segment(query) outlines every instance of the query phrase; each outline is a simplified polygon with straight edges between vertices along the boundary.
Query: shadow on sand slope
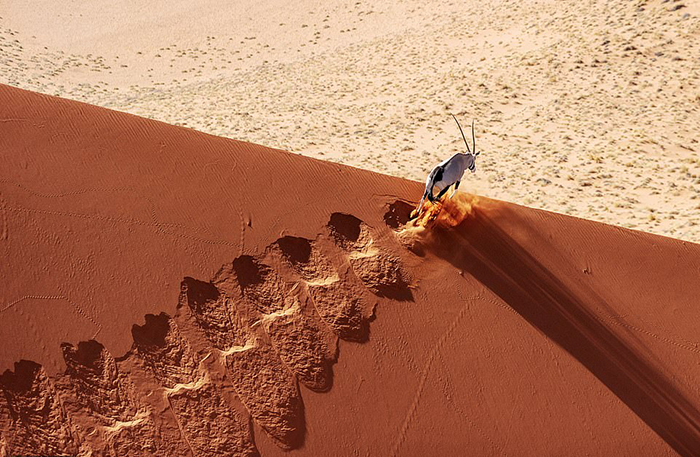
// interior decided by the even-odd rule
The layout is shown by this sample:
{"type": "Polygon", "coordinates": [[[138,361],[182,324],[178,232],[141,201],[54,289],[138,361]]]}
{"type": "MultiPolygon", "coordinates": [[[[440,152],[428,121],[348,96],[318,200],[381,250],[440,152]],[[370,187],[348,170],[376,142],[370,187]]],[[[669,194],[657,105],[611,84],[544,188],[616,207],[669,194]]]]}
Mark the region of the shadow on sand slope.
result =
{"type": "Polygon", "coordinates": [[[614,332],[598,320],[592,310],[598,305],[604,305],[604,300],[591,291],[584,295],[573,291],[502,229],[495,220],[476,207],[465,221],[453,228],[435,227],[431,234],[430,249],[460,269],[469,273],[491,290],[529,322],[566,350],[586,367],[675,450],[683,455],[700,455],[700,412],[657,366],[642,354],[632,349],[614,332]]]}

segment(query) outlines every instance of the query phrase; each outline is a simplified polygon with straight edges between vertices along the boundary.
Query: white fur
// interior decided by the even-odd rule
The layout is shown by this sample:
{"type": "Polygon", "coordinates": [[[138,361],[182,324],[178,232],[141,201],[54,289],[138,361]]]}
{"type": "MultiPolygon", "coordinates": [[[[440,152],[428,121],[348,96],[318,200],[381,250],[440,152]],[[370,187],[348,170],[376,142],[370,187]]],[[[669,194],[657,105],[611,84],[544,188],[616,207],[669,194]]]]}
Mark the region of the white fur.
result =
{"type": "Polygon", "coordinates": [[[476,151],[474,127],[474,123],[472,121],[472,136],[473,140],[472,151],[469,146],[459,123],[453,114],[453,117],[457,123],[467,148],[467,153],[457,153],[450,158],[440,163],[431,171],[426,180],[426,187],[418,208],[415,214],[416,216],[420,214],[426,197],[431,201],[435,201],[433,194],[433,190],[436,186],[440,194],[454,184],[454,188],[449,198],[454,196],[464,174],[468,168],[473,174],[476,168],[475,163],[476,158],[480,153],[476,151]]]}
{"type": "Polygon", "coordinates": [[[441,191],[455,184],[455,186],[449,198],[453,197],[457,190],[458,184],[467,169],[470,169],[473,174],[475,171],[475,155],[468,153],[458,153],[437,165],[428,176],[426,180],[426,187],[417,212],[419,214],[424,203],[425,198],[433,195],[433,188],[436,187],[441,191]],[[439,180],[435,180],[441,168],[443,170],[442,175],[439,180]]]}

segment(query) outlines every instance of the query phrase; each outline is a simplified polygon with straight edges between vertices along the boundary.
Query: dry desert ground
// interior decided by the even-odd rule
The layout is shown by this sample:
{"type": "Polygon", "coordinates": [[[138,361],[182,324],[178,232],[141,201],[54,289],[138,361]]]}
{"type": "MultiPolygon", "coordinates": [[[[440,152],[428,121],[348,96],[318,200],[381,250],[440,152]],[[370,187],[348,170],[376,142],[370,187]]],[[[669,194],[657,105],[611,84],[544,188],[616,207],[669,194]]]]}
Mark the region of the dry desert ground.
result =
{"type": "Polygon", "coordinates": [[[477,173],[462,184],[465,190],[534,207],[692,241],[700,241],[700,155],[700,4],[694,0],[502,1],[464,1],[444,0],[372,2],[350,1],[155,1],[145,5],[128,0],[82,2],[5,0],[0,8],[0,82],[213,133],[422,182],[435,164],[464,148],[450,112],[467,124],[475,118],[481,155],[477,173]]]}
{"type": "Polygon", "coordinates": [[[700,306],[700,155],[700,4],[696,1],[530,1],[258,2],[97,0],[90,2],[4,0],[0,10],[0,455],[151,456],[448,456],[700,456],[700,306]],[[480,155],[457,195],[409,219],[431,167],[464,147],[451,113],[468,125],[474,118],[480,155]]]}

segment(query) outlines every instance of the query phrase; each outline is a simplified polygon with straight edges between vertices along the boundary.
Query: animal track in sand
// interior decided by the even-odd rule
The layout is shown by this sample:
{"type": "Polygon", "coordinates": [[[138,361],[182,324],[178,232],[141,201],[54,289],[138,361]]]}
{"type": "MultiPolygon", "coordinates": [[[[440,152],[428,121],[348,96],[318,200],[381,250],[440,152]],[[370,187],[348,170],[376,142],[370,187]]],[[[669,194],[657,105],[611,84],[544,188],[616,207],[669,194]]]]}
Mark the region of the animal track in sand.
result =
{"type": "Polygon", "coordinates": [[[316,391],[326,391],[330,389],[332,384],[332,365],[337,361],[337,339],[325,325],[312,305],[307,300],[296,297],[293,305],[283,312],[262,317],[261,322],[275,349],[282,360],[298,378],[300,382],[310,389],[316,391]]]}
{"type": "Polygon", "coordinates": [[[144,326],[135,324],[132,328],[132,333],[136,353],[141,359],[146,367],[165,388],[172,389],[179,385],[195,384],[198,380],[198,364],[195,359],[189,343],[183,339],[175,322],[165,312],[158,315],[146,314],[144,326]]]}
{"type": "Polygon", "coordinates": [[[228,372],[243,403],[250,412],[253,418],[275,441],[283,449],[295,449],[303,443],[305,431],[303,405],[294,375],[286,368],[275,351],[269,343],[257,338],[248,342],[245,346],[231,348],[225,355],[225,361],[228,372]]]}
{"type": "Polygon", "coordinates": [[[167,393],[168,399],[180,423],[189,445],[195,455],[210,456],[255,456],[259,455],[253,442],[248,419],[242,415],[228,404],[219,387],[209,383],[206,375],[201,383],[181,387],[167,393]]]}
{"type": "MultiPolygon", "coordinates": [[[[331,366],[336,360],[336,342],[314,309],[305,305],[306,301],[303,289],[295,278],[284,278],[282,272],[250,256],[241,256],[233,261],[233,272],[240,288],[243,299],[249,302],[254,310],[255,320],[250,327],[261,325],[274,349],[285,364],[307,388],[317,391],[324,391],[330,388],[332,376],[331,366]]],[[[225,273],[220,272],[217,280],[224,281],[225,273]]]]}
{"type": "Polygon", "coordinates": [[[81,441],[70,419],[60,401],[53,383],[40,365],[30,361],[24,360],[15,363],[14,371],[7,370],[0,378],[0,385],[5,394],[11,419],[6,437],[10,454],[42,454],[49,455],[64,454],[75,455],[79,453],[81,441]]]}
{"type": "Polygon", "coordinates": [[[229,405],[217,386],[211,383],[209,373],[199,365],[189,344],[182,336],[174,320],[162,312],[159,316],[146,315],[146,323],[142,326],[134,325],[132,329],[136,352],[164,388],[167,401],[177,421],[183,437],[194,455],[257,455],[248,425],[248,421],[229,405]]]}
{"type": "Polygon", "coordinates": [[[0,403],[0,449],[5,453],[68,453],[90,452],[107,455],[259,455],[253,440],[252,422],[257,423],[281,449],[290,450],[302,446],[306,434],[304,408],[299,384],[319,393],[331,389],[334,363],[338,360],[338,338],[353,341],[366,341],[374,304],[369,291],[380,296],[403,299],[411,296],[399,260],[379,248],[369,227],[357,218],[337,213],[328,224],[332,236],[321,235],[314,241],[287,235],[275,241],[259,256],[242,255],[222,267],[210,283],[187,277],[182,281],[176,316],[146,314],[144,324],[132,326],[133,350],[117,360],[98,342],[93,340],[73,345],[65,342],[62,346],[67,370],[53,382],[39,365],[24,360],[17,364],[16,373],[6,372],[0,380],[8,405],[6,415],[0,403]]]}
{"type": "Polygon", "coordinates": [[[415,209],[414,206],[409,203],[399,200],[398,200],[388,205],[388,209],[384,216],[384,220],[387,226],[395,230],[407,224],[410,220],[410,214],[415,209]]]}
{"type": "MultiPolygon", "coordinates": [[[[187,278],[182,283],[180,305],[186,305],[192,314],[197,325],[211,344],[219,350],[222,362],[233,381],[235,390],[254,420],[283,448],[290,449],[302,444],[304,433],[303,407],[294,376],[284,365],[270,344],[263,341],[266,337],[260,329],[253,329],[252,321],[260,322],[262,315],[255,306],[226,306],[233,299],[212,284],[187,278]],[[243,316],[247,313],[257,316],[243,316]]],[[[221,269],[214,282],[224,285],[236,279],[231,277],[232,269],[221,269]]],[[[244,259],[247,264],[255,259],[244,259]]],[[[243,305],[242,296],[237,303],[243,305]]],[[[256,279],[252,276],[244,279],[256,279]]],[[[231,293],[237,293],[234,288],[231,293]]]]}
{"type": "Polygon", "coordinates": [[[378,249],[374,238],[369,227],[357,217],[341,213],[333,213],[328,224],[331,237],[335,240],[336,244],[348,253],[348,260],[353,270],[363,283],[374,293],[379,296],[401,301],[412,300],[412,294],[400,261],[397,257],[385,253],[378,249]]]}
{"type": "Polygon", "coordinates": [[[197,325],[214,348],[224,351],[231,347],[244,345],[247,335],[245,325],[234,304],[230,304],[231,298],[220,292],[214,284],[187,277],[182,281],[179,307],[186,306],[189,310],[197,325]]]}
{"type": "Polygon", "coordinates": [[[77,347],[65,342],[61,346],[67,369],[57,382],[57,388],[67,411],[73,417],[77,428],[92,431],[85,436],[85,440],[93,451],[101,455],[165,455],[169,452],[184,452],[184,448],[179,449],[175,446],[166,446],[156,427],[150,411],[140,402],[135,393],[135,387],[126,374],[120,372],[113,357],[100,343],[91,340],[79,343],[77,347]]]}
{"type": "Polygon", "coordinates": [[[277,240],[273,247],[279,250],[281,256],[305,282],[308,293],[318,313],[325,323],[342,339],[362,342],[368,338],[369,320],[372,313],[372,306],[364,303],[363,292],[359,290],[348,280],[341,280],[339,272],[332,264],[320,251],[318,244],[303,238],[287,236],[277,240]]]}
{"type": "Polygon", "coordinates": [[[237,258],[233,261],[233,270],[243,295],[247,299],[254,304],[257,310],[263,314],[269,314],[285,310],[285,302],[295,286],[285,282],[279,274],[269,266],[263,264],[253,257],[248,255],[244,255],[237,258]]]}
{"type": "Polygon", "coordinates": [[[131,420],[138,412],[139,408],[133,396],[133,387],[125,376],[119,373],[115,360],[101,344],[94,340],[82,342],[76,347],[69,343],[63,343],[61,347],[67,368],[66,373],[69,377],[71,386],[75,392],[79,402],[92,410],[96,414],[102,417],[124,422],[131,420]]]}

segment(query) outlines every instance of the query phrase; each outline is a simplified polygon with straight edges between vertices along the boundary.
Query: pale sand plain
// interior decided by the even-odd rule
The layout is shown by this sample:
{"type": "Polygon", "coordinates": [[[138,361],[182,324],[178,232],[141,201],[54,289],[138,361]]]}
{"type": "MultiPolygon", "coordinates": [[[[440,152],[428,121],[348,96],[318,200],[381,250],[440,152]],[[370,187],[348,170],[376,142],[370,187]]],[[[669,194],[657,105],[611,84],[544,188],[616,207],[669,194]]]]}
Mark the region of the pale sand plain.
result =
{"type": "Polygon", "coordinates": [[[25,2],[6,0],[0,7],[0,82],[119,110],[211,133],[421,181],[433,165],[464,147],[450,112],[467,124],[475,118],[480,156],[477,172],[464,181],[463,190],[499,199],[696,242],[700,241],[700,141],[700,4],[696,1],[431,1],[375,2],[298,0],[284,3],[268,1],[153,1],[146,6],[134,1],[74,3],[66,0],[25,2]]]}

